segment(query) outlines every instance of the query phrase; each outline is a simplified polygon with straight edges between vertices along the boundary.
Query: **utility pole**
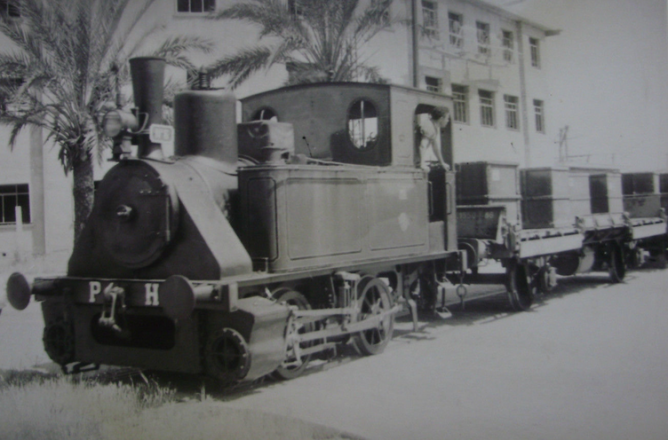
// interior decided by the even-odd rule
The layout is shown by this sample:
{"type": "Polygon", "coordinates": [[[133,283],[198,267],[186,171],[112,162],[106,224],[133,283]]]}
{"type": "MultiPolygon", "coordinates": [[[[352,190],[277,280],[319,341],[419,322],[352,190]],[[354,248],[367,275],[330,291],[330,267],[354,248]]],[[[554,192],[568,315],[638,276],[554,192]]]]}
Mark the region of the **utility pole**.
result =
{"type": "Polygon", "coordinates": [[[419,44],[420,32],[418,20],[419,7],[418,0],[412,0],[411,5],[412,36],[412,58],[411,62],[412,66],[413,88],[419,88],[420,84],[420,80],[419,76],[420,72],[419,63],[419,44]]]}
{"type": "Polygon", "coordinates": [[[564,127],[559,129],[559,159],[560,163],[565,163],[568,159],[569,155],[568,148],[568,134],[569,126],[567,125],[564,127]]]}
{"type": "Polygon", "coordinates": [[[528,96],[526,84],[526,76],[524,56],[524,46],[523,42],[524,38],[524,28],[521,21],[517,20],[515,24],[517,37],[516,43],[517,43],[520,86],[521,113],[522,125],[521,123],[524,145],[524,167],[531,167],[531,141],[529,133],[528,100],[528,96]]]}

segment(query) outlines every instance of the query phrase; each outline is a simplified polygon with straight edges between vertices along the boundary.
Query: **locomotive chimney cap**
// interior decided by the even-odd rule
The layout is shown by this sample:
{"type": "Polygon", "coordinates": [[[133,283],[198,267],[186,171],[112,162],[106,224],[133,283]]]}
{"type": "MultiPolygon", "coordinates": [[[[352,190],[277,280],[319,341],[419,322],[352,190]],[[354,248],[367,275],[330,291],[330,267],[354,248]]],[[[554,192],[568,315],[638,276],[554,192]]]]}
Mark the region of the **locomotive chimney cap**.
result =
{"type": "Polygon", "coordinates": [[[136,62],[136,60],[152,60],[165,61],[165,59],[164,57],[152,56],[137,56],[139,57],[134,57],[130,59],[129,60],[130,63],[136,62]]]}

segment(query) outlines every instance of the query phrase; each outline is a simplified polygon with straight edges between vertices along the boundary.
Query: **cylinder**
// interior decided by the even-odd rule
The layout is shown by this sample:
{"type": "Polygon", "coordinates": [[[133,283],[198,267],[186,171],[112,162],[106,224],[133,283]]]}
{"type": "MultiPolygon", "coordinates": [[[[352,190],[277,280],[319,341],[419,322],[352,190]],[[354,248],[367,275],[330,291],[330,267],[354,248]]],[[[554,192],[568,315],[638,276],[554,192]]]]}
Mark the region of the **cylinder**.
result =
{"type": "Polygon", "coordinates": [[[178,94],[175,98],[174,107],[175,131],[175,154],[179,156],[199,155],[237,165],[237,155],[236,100],[233,94],[227,92],[213,91],[189,91],[178,94]]]}
{"type": "Polygon", "coordinates": [[[163,120],[162,115],[162,108],[164,93],[164,81],[165,59],[156,57],[137,57],[129,60],[130,64],[133,88],[134,100],[140,114],[138,118],[140,127],[147,131],[152,124],[162,124],[163,120]]]}

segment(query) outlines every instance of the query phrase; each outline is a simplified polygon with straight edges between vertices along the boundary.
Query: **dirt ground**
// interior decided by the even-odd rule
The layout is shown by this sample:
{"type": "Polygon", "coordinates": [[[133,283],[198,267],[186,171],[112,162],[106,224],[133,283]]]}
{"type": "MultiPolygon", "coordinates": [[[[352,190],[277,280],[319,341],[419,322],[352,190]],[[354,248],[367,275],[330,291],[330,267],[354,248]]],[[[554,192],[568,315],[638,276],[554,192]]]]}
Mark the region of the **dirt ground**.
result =
{"type": "Polygon", "coordinates": [[[271,385],[233,400],[234,407],[256,409],[336,427],[372,439],[533,439],[668,439],[668,291],[668,271],[631,272],[625,284],[611,285],[603,275],[564,279],[555,294],[525,313],[509,313],[502,297],[468,304],[465,311],[456,310],[451,320],[424,323],[422,332],[409,333],[407,324],[400,325],[395,338],[382,355],[355,359],[345,364],[288,382],[271,385]]]}

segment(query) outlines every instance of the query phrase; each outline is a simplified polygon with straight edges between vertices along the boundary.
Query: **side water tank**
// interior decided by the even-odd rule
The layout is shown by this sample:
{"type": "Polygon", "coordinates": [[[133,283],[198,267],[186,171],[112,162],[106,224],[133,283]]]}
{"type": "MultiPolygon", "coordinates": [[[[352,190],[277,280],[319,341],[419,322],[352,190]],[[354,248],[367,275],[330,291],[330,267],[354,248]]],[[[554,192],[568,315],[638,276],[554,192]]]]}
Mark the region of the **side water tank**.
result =
{"type": "Polygon", "coordinates": [[[234,164],[237,162],[236,98],[232,93],[218,91],[194,90],[181,93],[176,96],[174,105],[175,135],[175,154],[179,156],[195,155],[202,156],[234,164]]]}

